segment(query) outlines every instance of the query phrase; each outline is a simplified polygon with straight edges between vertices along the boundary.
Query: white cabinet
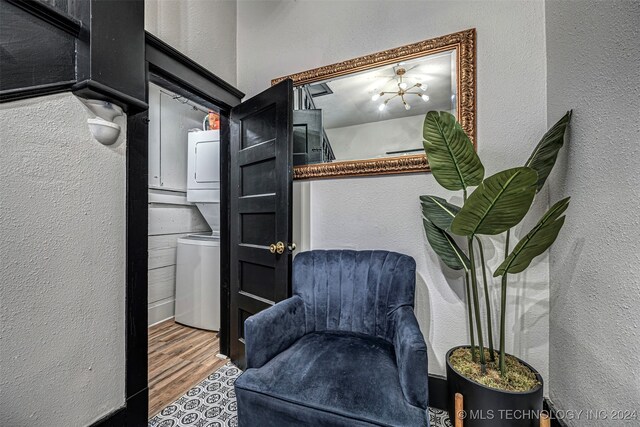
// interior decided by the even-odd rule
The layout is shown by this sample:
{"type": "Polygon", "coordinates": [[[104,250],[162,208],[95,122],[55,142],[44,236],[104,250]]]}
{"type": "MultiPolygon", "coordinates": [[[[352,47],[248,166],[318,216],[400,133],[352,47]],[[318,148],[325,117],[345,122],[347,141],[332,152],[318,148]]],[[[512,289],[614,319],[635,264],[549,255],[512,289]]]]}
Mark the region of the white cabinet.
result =
{"type": "Polygon", "coordinates": [[[149,180],[148,185],[151,187],[160,187],[160,89],[156,84],[149,83],[148,101],[149,105],[148,141],[148,155],[149,167],[148,174],[149,180]]]}
{"type": "Polygon", "coordinates": [[[206,114],[203,110],[197,109],[190,103],[185,103],[183,99],[175,96],[157,86],[149,84],[149,186],[171,190],[187,191],[187,171],[188,133],[190,129],[201,129],[203,120],[206,114]]]}

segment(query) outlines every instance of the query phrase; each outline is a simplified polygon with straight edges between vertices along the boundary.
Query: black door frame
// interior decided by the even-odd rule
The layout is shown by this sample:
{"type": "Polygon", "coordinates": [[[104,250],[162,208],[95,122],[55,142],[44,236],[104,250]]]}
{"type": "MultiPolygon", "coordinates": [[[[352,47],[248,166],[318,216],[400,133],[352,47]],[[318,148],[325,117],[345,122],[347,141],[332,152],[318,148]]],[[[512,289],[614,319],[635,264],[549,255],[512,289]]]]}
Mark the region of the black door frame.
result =
{"type": "MultiPolygon", "coordinates": [[[[93,425],[102,427],[113,426],[143,426],[147,424],[148,414],[148,375],[147,371],[148,309],[148,234],[148,109],[127,116],[127,186],[126,203],[127,209],[126,226],[127,230],[126,273],[126,405],[93,425]]],[[[229,351],[229,234],[228,230],[229,214],[229,122],[228,118],[231,107],[239,104],[244,94],[169,45],[151,34],[146,33],[145,56],[147,95],[148,102],[148,83],[152,82],[220,112],[221,118],[221,287],[221,313],[220,352],[226,355],[229,351]]]]}
{"type": "MultiPolygon", "coordinates": [[[[148,206],[148,110],[128,117],[127,164],[127,276],[126,323],[126,372],[127,398],[140,395],[137,400],[141,403],[127,410],[127,425],[146,425],[148,407],[147,334],[147,308],[148,206]]],[[[229,179],[228,118],[231,107],[239,104],[244,94],[169,45],[151,34],[146,33],[145,54],[147,92],[150,81],[220,112],[221,118],[221,266],[221,313],[220,352],[228,355],[229,335],[228,311],[229,307],[229,248],[228,215],[229,179]]]]}

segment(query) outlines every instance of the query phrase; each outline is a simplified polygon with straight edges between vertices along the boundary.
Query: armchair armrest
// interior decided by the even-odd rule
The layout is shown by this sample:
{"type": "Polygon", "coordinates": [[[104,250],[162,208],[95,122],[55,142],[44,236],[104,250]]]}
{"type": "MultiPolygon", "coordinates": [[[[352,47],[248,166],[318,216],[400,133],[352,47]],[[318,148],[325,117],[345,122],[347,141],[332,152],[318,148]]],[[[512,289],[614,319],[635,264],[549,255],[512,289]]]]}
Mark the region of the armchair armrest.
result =
{"type": "Polygon", "coordinates": [[[303,300],[298,296],[293,296],[274,305],[246,319],[244,324],[246,364],[248,368],[259,368],[288,347],[305,334],[305,316],[303,300]]]}
{"type": "Polygon", "coordinates": [[[411,404],[426,409],[428,405],[428,374],[427,347],[420,329],[412,307],[403,305],[392,313],[391,318],[394,333],[393,342],[396,354],[396,361],[399,373],[401,385],[405,399],[411,404]]]}

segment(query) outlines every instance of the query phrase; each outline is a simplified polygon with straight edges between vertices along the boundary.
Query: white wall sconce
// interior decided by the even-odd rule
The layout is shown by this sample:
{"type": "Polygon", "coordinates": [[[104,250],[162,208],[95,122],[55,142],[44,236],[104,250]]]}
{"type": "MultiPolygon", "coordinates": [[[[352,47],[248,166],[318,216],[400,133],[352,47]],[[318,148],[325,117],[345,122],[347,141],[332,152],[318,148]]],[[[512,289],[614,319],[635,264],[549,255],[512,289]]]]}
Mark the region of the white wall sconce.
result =
{"type": "Polygon", "coordinates": [[[123,115],[123,110],[118,106],[106,101],[82,98],[78,98],[83,104],[95,117],[87,119],[88,126],[93,136],[96,140],[104,145],[111,145],[116,142],[120,134],[121,128],[118,124],[114,123],[115,118],[123,115]]]}

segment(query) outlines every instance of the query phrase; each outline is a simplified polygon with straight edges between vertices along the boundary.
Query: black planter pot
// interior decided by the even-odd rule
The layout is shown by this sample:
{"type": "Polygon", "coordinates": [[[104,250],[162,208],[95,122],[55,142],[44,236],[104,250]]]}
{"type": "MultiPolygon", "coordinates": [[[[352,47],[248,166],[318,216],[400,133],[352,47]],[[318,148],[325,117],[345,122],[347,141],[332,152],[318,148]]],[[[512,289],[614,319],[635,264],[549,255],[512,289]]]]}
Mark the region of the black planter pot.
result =
{"type": "Polygon", "coordinates": [[[539,373],[524,361],[517,359],[534,372],[540,384],[535,388],[526,392],[517,392],[505,391],[487,387],[463,376],[453,369],[449,361],[451,353],[458,348],[463,348],[469,346],[461,346],[450,349],[446,356],[446,362],[448,394],[447,398],[449,415],[452,423],[455,418],[454,398],[457,392],[463,395],[464,427],[539,427],[539,418],[543,404],[543,380],[539,373]]]}

